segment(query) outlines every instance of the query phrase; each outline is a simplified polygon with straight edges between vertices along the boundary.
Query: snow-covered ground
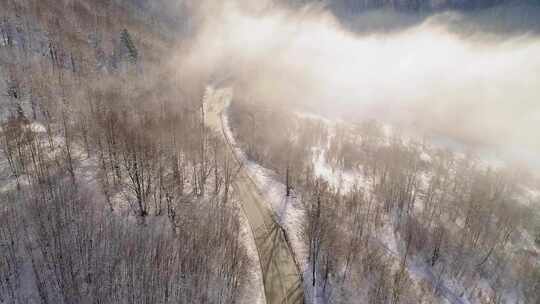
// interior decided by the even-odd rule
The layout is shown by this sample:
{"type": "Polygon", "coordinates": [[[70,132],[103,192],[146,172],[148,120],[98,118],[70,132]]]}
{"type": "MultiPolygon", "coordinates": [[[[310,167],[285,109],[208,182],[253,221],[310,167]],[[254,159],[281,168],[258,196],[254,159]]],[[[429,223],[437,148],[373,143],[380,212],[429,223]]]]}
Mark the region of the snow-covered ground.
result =
{"type": "Polygon", "coordinates": [[[335,189],[339,189],[341,193],[347,193],[356,187],[366,189],[370,186],[368,182],[360,172],[355,172],[350,170],[336,169],[329,164],[326,159],[326,150],[316,147],[312,147],[313,159],[313,167],[315,175],[324,179],[329,185],[335,189]]]}
{"type": "MultiPolygon", "coordinates": [[[[251,260],[245,293],[239,303],[244,304],[262,304],[266,303],[264,291],[262,274],[258,255],[253,236],[246,217],[240,211],[241,236],[241,240],[246,249],[251,260]]],[[[92,157],[88,157],[83,149],[78,145],[72,146],[72,157],[77,164],[76,169],[77,182],[84,192],[95,196],[100,203],[105,201],[104,195],[101,191],[97,179],[96,175],[99,170],[98,160],[95,155],[92,157]]],[[[129,194],[124,191],[116,191],[111,199],[114,209],[114,214],[126,218],[134,223],[137,219],[130,207],[129,200],[131,199],[129,194]]],[[[7,160],[0,151],[0,198],[5,194],[16,190],[16,180],[11,174],[7,160]]],[[[37,288],[33,285],[34,280],[30,265],[25,260],[22,275],[25,279],[23,280],[24,284],[33,284],[26,289],[28,292],[25,296],[28,298],[38,298],[36,292],[37,288]]],[[[163,216],[154,216],[146,218],[145,225],[156,231],[161,231],[169,225],[167,217],[163,216]]],[[[37,122],[33,122],[26,127],[39,136],[41,141],[45,146],[46,138],[46,128],[41,124],[37,122]]],[[[63,138],[57,136],[52,139],[54,151],[49,151],[48,156],[52,158],[56,157],[64,144],[63,138]]],[[[19,177],[20,185],[24,187],[30,183],[27,176],[24,175],[19,177]]],[[[0,126],[0,136],[2,131],[0,126]]]]}
{"type": "MultiPolygon", "coordinates": [[[[480,298],[484,298],[490,294],[491,290],[486,279],[478,278],[472,289],[467,292],[464,283],[448,277],[439,275],[441,270],[429,267],[420,256],[412,256],[407,264],[407,270],[416,288],[420,289],[421,285],[426,283],[436,287],[441,297],[437,300],[442,303],[461,304],[475,303],[480,298]]],[[[345,194],[357,185],[369,191],[370,185],[359,170],[346,170],[331,165],[326,158],[326,154],[330,147],[330,141],[335,132],[337,123],[316,115],[297,113],[299,117],[323,122],[328,128],[329,137],[327,145],[312,147],[312,158],[315,174],[327,181],[329,185],[345,194]]],[[[377,232],[374,237],[373,242],[377,244],[393,257],[394,263],[393,267],[399,267],[401,255],[404,249],[402,240],[395,230],[396,217],[390,214],[385,217],[384,224],[377,232]]],[[[526,198],[529,202],[538,201],[540,197],[540,191],[527,189],[526,198]]],[[[392,127],[388,125],[383,125],[383,131],[386,139],[384,142],[389,143],[389,139],[394,132],[392,127]]],[[[422,150],[420,156],[421,161],[428,163],[434,161],[428,150],[422,150]]],[[[421,172],[421,184],[426,186],[429,176],[429,172],[421,172]]],[[[516,297],[510,291],[503,295],[511,304],[516,302],[511,300],[516,297]]],[[[480,165],[489,166],[501,165],[492,161],[482,161],[480,165]]],[[[404,145],[411,142],[415,139],[405,136],[404,145]]],[[[422,205],[419,201],[416,205],[421,210],[422,205]]],[[[455,157],[460,157],[459,152],[455,157]]]]}
{"type": "MultiPolygon", "coordinates": [[[[307,263],[307,250],[302,240],[301,232],[304,213],[299,198],[286,198],[284,185],[274,171],[265,168],[254,162],[249,160],[236,141],[231,129],[226,110],[222,116],[225,133],[234,147],[236,153],[247,169],[251,178],[255,182],[271,208],[275,211],[278,220],[291,237],[291,242],[296,255],[300,259],[304,274],[304,279],[309,280],[310,271],[307,263]]],[[[407,270],[416,288],[420,289],[426,285],[436,286],[440,297],[435,301],[441,303],[463,304],[476,303],[482,300],[486,300],[492,291],[488,282],[480,277],[476,278],[476,282],[462,282],[453,278],[447,274],[441,276],[440,273],[448,273],[448,270],[430,267],[421,256],[410,256],[407,265],[407,270]]],[[[316,175],[324,179],[334,188],[346,193],[356,186],[364,187],[368,191],[370,184],[363,175],[360,168],[356,170],[347,170],[334,166],[328,162],[326,155],[330,144],[311,147],[313,168],[316,175]]],[[[374,236],[373,242],[379,244],[395,261],[397,267],[404,248],[402,237],[394,230],[396,218],[392,215],[385,217],[385,223],[374,236]]],[[[329,142],[331,137],[335,135],[336,123],[316,115],[297,113],[300,118],[319,120],[328,126],[329,142]]],[[[420,159],[426,163],[434,162],[433,150],[429,145],[421,149],[420,159]]],[[[540,191],[527,189],[526,194],[528,200],[537,203],[540,199],[540,191]]],[[[517,295],[511,290],[507,290],[503,296],[509,303],[516,303],[517,295]]],[[[427,171],[421,173],[421,187],[426,187],[430,175],[427,171]]],[[[384,125],[383,130],[387,140],[394,133],[391,126],[384,125]]],[[[492,160],[481,162],[483,166],[499,167],[492,160]]],[[[457,158],[464,157],[463,153],[457,152],[453,155],[457,158]]],[[[420,212],[423,205],[419,201],[416,206],[420,212]]],[[[403,142],[406,145],[414,140],[409,138],[403,142]]],[[[306,296],[314,290],[307,289],[306,296]]]]}
{"type": "Polygon", "coordinates": [[[294,114],[301,118],[321,122],[328,128],[328,136],[327,141],[324,145],[311,147],[313,169],[315,175],[325,180],[333,188],[340,191],[342,193],[348,193],[356,187],[369,190],[370,184],[358,170],[346,170],[339,168],[334,168],[327,160],[326,154],[330,147],[331,140],[336,135],[336,127],[338,123],[345,123],[342,121],[332,121],[324,117],[315,114],[298,112],[294,114]]]}
{"type": "Polygon", "coordinates": [[[286,188],[284,184],[280,182],[275,172],[261,166],[255,162],[251,161],[241,149],[237,143],[230,127],[227,111],[223,111],[222,118],[225,133],[234,149],[236,156],[242,161],[247,170],[250,177],[254,181],[265,200],[271,204],[270,208],[275,212],[278,222],[286,231],[295,255],[299,261],[301,267],[305,266],[307,259],[307,250],[302,239],[302,224],[304,219],[305,213],[301,205],[301,201],[299,197],[286,197],[286,188]]]}
{"type": "Polygon", "coordinates": [[[540,189],[535,189],[528,187],[523,186],[522,189],[523,195],[522,195],[518,198],[518,202],[522,203],[523,205],[530,206],[535,206],[539,208],[540,208],[540,189]]]}

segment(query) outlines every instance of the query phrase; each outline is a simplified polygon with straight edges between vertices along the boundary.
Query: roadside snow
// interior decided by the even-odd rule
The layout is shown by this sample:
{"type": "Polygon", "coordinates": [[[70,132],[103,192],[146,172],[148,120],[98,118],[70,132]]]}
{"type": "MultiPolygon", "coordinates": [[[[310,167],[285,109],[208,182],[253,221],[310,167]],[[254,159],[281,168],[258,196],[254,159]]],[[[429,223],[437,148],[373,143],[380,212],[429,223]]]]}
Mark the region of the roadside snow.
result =
{"type": "Polygon", "coordinates": [[[278,177],[274,171],[267,169],[248,159],[246,155],[238,145],[231,130],[227,113],[228,104],[221,117],[223,122],[224,131],[235,151],[236,155],[246,168],[248,173],[265,199],[265,201],[270,203],[270,207],[275,212],[278,222],[286,231],[295,255],[304,271],[307,260],[307,250],[302,239],[302,225],[305,214],[299,198],[294,196],[286,197],[286,188],[284,184],[279,181],[278,177]]]}
{"type": "Polygon", "coordinates": [[[248,285],[246,289],[246,292],[240,303],[245,304],[264,304],[266,302],[262,272],[259,256],[256,246],[254,236],[244,212],[239,212],[240,216],[241,232],[240,238],[244,245],[251,260],[251,267],[249,273],[248,285]]]}

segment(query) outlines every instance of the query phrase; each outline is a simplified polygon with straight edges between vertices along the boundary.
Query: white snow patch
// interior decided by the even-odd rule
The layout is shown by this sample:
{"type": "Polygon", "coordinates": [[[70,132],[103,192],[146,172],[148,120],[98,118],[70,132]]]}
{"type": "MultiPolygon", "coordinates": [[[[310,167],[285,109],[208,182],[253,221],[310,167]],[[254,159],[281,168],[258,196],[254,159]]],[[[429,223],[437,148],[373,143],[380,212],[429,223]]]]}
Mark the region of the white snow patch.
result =
{"type": "Polygon", "coordinates": [[[388,221],[389,222],[385,222],[384,226],[382,228],[379,232],[377,237],[380,241],[383,246],[389,251],[392,255],[399,256],[399,253],[398,242],[396,238],[396,235],[394,231],[392,223],[388,221]]]}
{"type": "Polygon", "coordinates": [[[394,133],[394,127],[388,124],[383,124],[382,127],[383,133],[386,138],[390,138],[394,133]]]}
{"type": "Polygon", "coordinates": [[[341,122],[341,120],[333,121],[320,115],[312,113],[304,112],[295,112],[296,115],[301,118],[308,119],[312,120],[319,121],[329,126],[335,126],[336,122],[341,122]]]}
{"type": "Polygon", "coordinates": [[[540,204],[540,190],[536,189],[527,189],[526,194],[528,198],[529,198],[531,202],[535,203],[540,204]]]}
{"type": "Polygon", "coordinates": [[[518,202],[525,206],[540,206],[540,190],[538,189],[531,188],[526,186],[521,186],[521,190],[522,190],[521,194],[517,195],[516,198],[518,202]]]}
{"type": "Polygon", "coordinates": [[[368,183],[359,172],[354,172],[349,170],[335,169],[330,166],[326,160],[326,150],[319,148],[313,148],[313,167],[315,175],[327,181],[330,185],[332,187],[344,193],[348,193],[356,186],[366,189],[368,187],[368,183]]]}
{"type": "Polygon", "coordinates": [[[29,127],[32,132],[39,133],[46,133],[46,127],[41,124],[36,122],[32,122],[29,127]]]}
{"type": "Polygon", "coordinates": [[[420,159],[425,162],[432,162],[432,157],[424,151],[422,151],[420,155],[420,159]]]}

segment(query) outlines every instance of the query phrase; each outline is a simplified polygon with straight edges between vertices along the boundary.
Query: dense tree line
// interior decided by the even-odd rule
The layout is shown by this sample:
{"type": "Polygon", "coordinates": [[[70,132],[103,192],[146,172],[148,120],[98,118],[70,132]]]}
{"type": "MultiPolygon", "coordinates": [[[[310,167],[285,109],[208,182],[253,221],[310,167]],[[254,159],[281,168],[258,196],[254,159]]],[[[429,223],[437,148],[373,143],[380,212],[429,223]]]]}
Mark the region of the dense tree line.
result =
{"type": "Polygon", "coordinates": [[[154,17],[145,19],[143,10],[135,19],[130,7],[115,1],[8,1],[2,4],[0,15],[0,105],[1,109],[0,152],[0,303],[237,303],[244,293],[251,261],[247,255],[241,235],[238,212],[230,186],[234,169],[217,136],[206,129],[201,112],[202,88],[193,87],[188,95],[166,64],[172,42],[155,27],[154,17]]]}
{"type": "Polygon", "coordinates": [[[230,110],[233,132],[249,157],[280,174],[283,183],[289,183],[288,175],[293,176],[291,184],[301,199],[306,213],[304,233],[309,256],[306,274],[306,289],[329,303],[342,302],[354,303],[360,296],[370,303],[439,303],[441,297],[465,297],[476,303],[537,303],[540,289],[537,250],[532,243],[539,217],[537,207],[522,202],[524,187],[537,187],[534,177],[521,168],[506,167],[494,168],[484,164],[472,154],[461,154],[401,135],[396,131],[390,134],[377,121],[368,121],[357,124],[337,123],[331,126],[319,119],[306,118],[237,99],[230,110]],[[359,178],[357,183],[345,191],[321,177],[317,177],[313,165],[322,148],[325,152],[325,160],[335,171],[355,173],[359,178]],[[446,285],[456,281],[463,287],[453,290],[446,285]],[[296,163],[292,166],[286,166],[288,158],[296,163]],[[419,273],[423,274],[421,279],[412,279],[419,273]],[[286,173],[285,168],[293,168],[294,172],[286,173]],[[274,124],[278,116],[281,124],[274,124]],[[296,160],[291,155],[300,155],[296,160]]]}

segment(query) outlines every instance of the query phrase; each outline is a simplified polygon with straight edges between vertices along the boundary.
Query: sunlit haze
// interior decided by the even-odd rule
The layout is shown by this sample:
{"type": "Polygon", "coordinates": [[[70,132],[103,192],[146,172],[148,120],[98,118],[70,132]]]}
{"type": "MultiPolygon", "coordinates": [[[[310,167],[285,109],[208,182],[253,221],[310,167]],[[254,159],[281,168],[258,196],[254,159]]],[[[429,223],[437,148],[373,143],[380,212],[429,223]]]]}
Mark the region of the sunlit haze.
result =
{"type": "Polygon", "coordinates": [[[478,33],[464,35],[449,31],[445,21],[465,18],[455,13],[445,13],[431,17],[419,25],[394,33],[359,35],[346,31],[326,10],[315,8],[293,13],[285,9],[265,10],[264,14],[245,9],[233,0],[211,10],[202,9],[205,15],[205,25],[197,37],[197,41],[188,61],[209,66],[207,70],[220,71],[232,76],[244,96],[254,101],[285,106],[302,106],[312,111],[353,119],[364,117],[374,118],[473,145],[487,145],[514,159],[523,157],[532,162],[539,162],[534,157],[535,152],[540,152],[540,140],[536,132],[540,124],[540,49],[540,39],[532,35],[506,36],[478,33]]]}

